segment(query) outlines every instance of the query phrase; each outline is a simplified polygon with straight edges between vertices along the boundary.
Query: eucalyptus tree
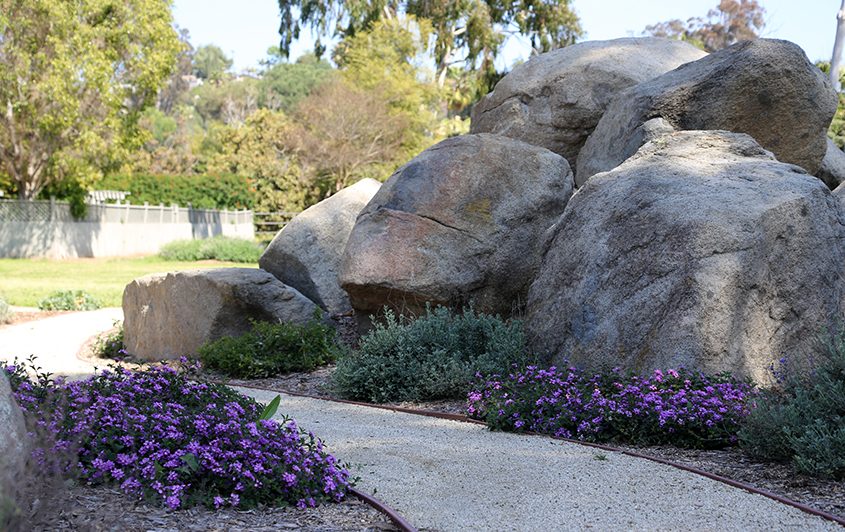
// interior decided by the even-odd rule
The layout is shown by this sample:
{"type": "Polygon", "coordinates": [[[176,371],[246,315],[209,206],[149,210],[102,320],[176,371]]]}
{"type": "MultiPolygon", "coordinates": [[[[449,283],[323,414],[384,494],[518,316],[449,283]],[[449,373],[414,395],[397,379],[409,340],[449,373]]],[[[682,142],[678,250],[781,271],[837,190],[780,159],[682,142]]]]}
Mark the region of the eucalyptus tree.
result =
{"type": "Polygon", "coordinates": [[[317,37],[317,53],[324,51],[323,38],[348,38],[359,32],[369,30],[377,20],[405,15],[410,15],[430,23],[434,37],[434,57],[438,82],[443,86],[450,66],[460,64],[467,70],[479,71],[483,76],[495,77],[493,62],[506,36],[510,34],[521,35],[528,39],[534,52],[541,52],[573,43],[583,33],[578,18],[572,9],[570,0],[278,0],[281,16],[281,38],[280,51],[284,54],[289,53],[292,42],[299,37],[303,28],[309,28],[317,37]]]}

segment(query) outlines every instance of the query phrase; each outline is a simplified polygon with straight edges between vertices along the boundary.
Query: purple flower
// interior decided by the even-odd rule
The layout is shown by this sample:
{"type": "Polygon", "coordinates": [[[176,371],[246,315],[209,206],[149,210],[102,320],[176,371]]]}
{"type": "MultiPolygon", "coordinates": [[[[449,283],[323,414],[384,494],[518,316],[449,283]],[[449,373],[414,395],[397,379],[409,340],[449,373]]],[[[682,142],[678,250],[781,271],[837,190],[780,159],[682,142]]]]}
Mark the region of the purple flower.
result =
{"type": "Polygon", "coordinates": [[[681,368],[655,372],[646,376],[625,376],[617,369],[606,375],[587,375],[576,368],[569,368],[566,374],[558,373],[555,367],[544,369],[529,367],[503,378],[494,375],[480,381],[479,386],[468,395],[468,413],[473,417],[486,420],[496,430],[527,430],[596,441],[623,439],[645,442],[714,447],[734,444],[740,423],[748,414],[756,392],[750,385],[734,380],[715,380],[681,368]]]}
{"type": "MultiPolygon", "coordinates": [[[[25,413],[36,425],[53,432],[55,443],[50,452],[77,450],[73,461],[83,479],[91,483],[114,483],[127,493],[157,499],[170,509],[184,508],[200,502],[215,507],[228,504],[250,507],[259,503],[276,504],[283,501],[311,506],[322,500],[342,500],[350,484],[350,472],[326,451],[322,441],[301,431],[293,421],[258,420],[262,406],[224,386],[193,382],[184,374],[166,366],[133,373],[122,368],[102,372],[84,381],[67,382],[29,381],[23,368],[15,366],[10,378],[17,399],[25,413]]],[[[35,449],[34,456],[44,459],[45,449],[35,449]]]]}

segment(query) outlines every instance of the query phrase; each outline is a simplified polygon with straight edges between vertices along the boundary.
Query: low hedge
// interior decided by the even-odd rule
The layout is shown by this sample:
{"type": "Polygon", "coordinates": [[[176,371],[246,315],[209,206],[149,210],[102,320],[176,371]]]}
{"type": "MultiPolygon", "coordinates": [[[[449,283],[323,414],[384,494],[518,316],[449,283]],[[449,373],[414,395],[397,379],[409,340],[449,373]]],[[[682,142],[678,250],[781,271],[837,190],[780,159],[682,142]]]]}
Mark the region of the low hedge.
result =
{"type": "Polygon", "coordinates": [[[159,175],[135,174],[133,175],[111,175],[98,182],[95,186],[101,190],[118,190],[130,192],[129,201],[134,204],[148,203],[152,205],[176,203],[183,207],[191,204],[194,208],[207,209],[252,209],[255,203],[255,189],[249,178],[231,174],[207,175],[159,175]]]}
{"type": "Polygon", "coordinates": [[[175,241],[162,246],[158,256],[166,260],[183,261],[214,260],[244,263],[257,263],[263,250],[262,246],[250,240],[218,236],[213,238],[175,241]]]}

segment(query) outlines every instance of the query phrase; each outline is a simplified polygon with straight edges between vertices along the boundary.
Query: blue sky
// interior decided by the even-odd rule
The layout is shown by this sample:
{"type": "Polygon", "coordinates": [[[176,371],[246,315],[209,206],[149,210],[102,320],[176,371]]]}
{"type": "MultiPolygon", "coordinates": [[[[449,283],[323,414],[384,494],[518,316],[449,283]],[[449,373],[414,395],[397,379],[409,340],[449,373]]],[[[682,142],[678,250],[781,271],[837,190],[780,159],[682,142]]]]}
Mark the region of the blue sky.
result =
{"type": "MultiPolygon", "coordinates": [[[[178,26],[189,29],[193,46],[213,43],[219,46],[234,59],[234,68],[238,70],[258,66],[258,61],[263,58],[268,47],[278,44],[278,6],[276,0],[174,0],[174,17],[178,26]]],[[[718,4],[718,0],[574,0],[572,4],[579,16],[590,40],[618,38],[638,34],[647,25],[674,18],[686,19],[690,17],[702,15],[718,4]]],[[[790,40],[802,46],[811,60],[830,59],[836,27],[835,16],[841,0],[759,0],[767,12],[767,24],[763,36],[790,40]]],[[[527,57],[528,48],[514,40],[507,44],[500,62],[507,65],[518,59],[527,57]]],[[[314,41],[306,35],[300,42],[294,44],[292,54],[294,58],[312,47],[314,41]]]]}

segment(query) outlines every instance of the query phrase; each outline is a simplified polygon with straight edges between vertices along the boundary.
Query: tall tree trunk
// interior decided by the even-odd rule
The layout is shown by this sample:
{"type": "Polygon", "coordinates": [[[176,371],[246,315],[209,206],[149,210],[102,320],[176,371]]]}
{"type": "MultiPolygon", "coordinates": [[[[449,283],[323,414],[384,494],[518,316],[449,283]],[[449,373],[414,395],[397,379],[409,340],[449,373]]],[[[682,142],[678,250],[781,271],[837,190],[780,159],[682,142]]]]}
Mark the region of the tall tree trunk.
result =
{"type": "Polygon", "coordinates": [[[840,92],[842,88],[839,79],[839,67],[841,60],[843,45],[843,41],[845,41],[845,0],[843,0],[840,9],[837,13],[837,27],[834,45],[829,72],[830,80],[837,92],[840,92]]]}

